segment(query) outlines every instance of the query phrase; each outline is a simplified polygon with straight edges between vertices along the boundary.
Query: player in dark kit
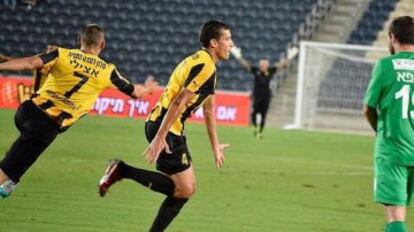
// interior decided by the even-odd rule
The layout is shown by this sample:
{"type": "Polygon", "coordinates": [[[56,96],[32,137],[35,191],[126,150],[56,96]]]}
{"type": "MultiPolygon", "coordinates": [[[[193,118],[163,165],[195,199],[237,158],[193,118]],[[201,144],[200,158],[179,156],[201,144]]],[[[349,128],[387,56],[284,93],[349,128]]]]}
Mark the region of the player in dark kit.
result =
{"type": "Polygon", "coordinates": [[[65,131],[79,119],[91,110],[98,96],[104,89],[114,86],[124,93],[133,97],[139,97],[156,89],[156,83],[150,80],[144,85],[134,85],[119,74],[114,65],[106,62],[98,57],[105,45],[104,32],[102,28],[93,24],[82,28],[79,38],[81,49],[74,49],[58,48],[50,52],[36,56],[23,58],[16,58],[0,64],[0,70],[18,71],[23,70],[35,70],[48,67],[47,77],[36,93],[32,95],[31,99],[22,103],[16,111],[15,124],[21,134],[15,141],[0,163],[0,198],[6,198],[11,194],[24,174],[44,151],[55,139],[57,135],[65,131]]]}
{"type": "Polygon", "coordinates": [[[270,67],[270,63],[268,59],[261,59],[259,62],[259,67],[254,66],[249,62],[242,57],[241,48],[235,47],[231,50],[233,55],[243,66],[245,68],[254,75],[254,85],[252,94],[253,106],[251,116],[251,120],[254,127],[254,136],[258,138],[262,138],[262,133],[266,122],[266,118],[269,106],[271,101],[272,95],[270,85],[271,81],[276,73],[286,67],[291,59],[297,54],[297,49],[290,50],[288,54],[288,58],[281,61],[275,64],[275,66],[270,67]],[[261,120],[259,129],[257,129],[257,116],[260,115],[261,120]]]}
{"type": "Polygon", "coordinates": [[[215,91],[216,77],[216,68],[215,64],[221,60],[228,60],[233,44],[229,27],[225,24],[214,20],[204,23],[200,33],[200,41],[203,48],[179,63],[171,75],[168,84],[156,105],[147,119],[145,127],[145,134],[150,144],[144,154],[149,164],[156,163],[156,168],[161,172],[156,172],[135,168],[119,160],[115,160],[110,162],[99,184],[99,189],[101,196],[105,195],[111,185],[124,178],[133,180],[154,191],[164,194],[166,198],[162,204],[150,230],[152,232],[164,231],[187,201],[195,192],[195,177],[190,154],[184,134],[184,124],[187,118],[202,105],[206,125],[216,164],[219,169],[224,163],[224,150],[228,145],[219,142],[216,130],[213,95],[215,91]]]}

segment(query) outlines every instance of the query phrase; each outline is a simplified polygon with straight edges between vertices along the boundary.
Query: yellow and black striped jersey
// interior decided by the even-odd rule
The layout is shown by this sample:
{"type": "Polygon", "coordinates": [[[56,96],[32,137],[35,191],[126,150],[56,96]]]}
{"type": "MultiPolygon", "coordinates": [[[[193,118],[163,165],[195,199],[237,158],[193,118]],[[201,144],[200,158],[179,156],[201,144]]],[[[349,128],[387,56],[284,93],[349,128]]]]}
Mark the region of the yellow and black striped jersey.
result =
{"type": "Polygon", "coordinates": [[[114,86],[126,94],[131,95],[135,87],[126,79],[121,76],[113,64],[108,63],[101,59],[96,55],[85,53],[78,49],[71,49],[59,48],[56,50],[46,54],[39,55],[46,67],[50,66],[45,81],[32,97],[32,100],[37,106],[60,124],[61,128],[65,128],[71,125],[81,117],[87,114],[92,108],[100,93],[105,89],[109,87],[114,86]]]}
{"type": "Polygon", "coordinates": [[[191,115],[191,113],[198,109],[205,99],[210,95],[214,94],[214,92],[216,81],[216,68],[212,57],[208,50],[202,49],[180,62],[171,75],[168,83],[164,91],[156,105],[149,116],[147,120],[152,121],[162,120],[166,113],[171,103],[178,93],[184,88],[196,94],[187,105],[185,110],[173,124],[169,131],[177,135],[181,135],[183,133],[185,120],[191,115]]]}

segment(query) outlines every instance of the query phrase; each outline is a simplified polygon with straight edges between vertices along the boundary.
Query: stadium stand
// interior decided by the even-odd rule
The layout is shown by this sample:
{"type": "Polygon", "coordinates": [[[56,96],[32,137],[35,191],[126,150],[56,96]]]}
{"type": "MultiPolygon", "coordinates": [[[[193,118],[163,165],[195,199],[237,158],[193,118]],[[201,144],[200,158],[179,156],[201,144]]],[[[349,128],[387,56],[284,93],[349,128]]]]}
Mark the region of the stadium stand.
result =
{"type": "MultiPolygon", "coordinates": [[[[372,66],[365,63],[357,64],[359,72],[356,72],[352,79],[342,80],[341,82],[342,77],[332,68],[329,72],[328,76],[331,77],[322,81],[319,93],[319,98],[318,105],[320,106],[344,108],[352,108],[359,111],[363,107],[362,102],[358,104],[347,102],[347,99],[352,99],[358,97],[358,99],[363,99],[369,80],[360,81],[365,76],[365,73],[370,73],[372,69],[372,66]],[[347,89],[350,91],[336,91],[336,89],[347,89]],[[338,83],[346,86],[338,86],[338,83]],[[339,102],[338,99],[342,99],[339,102]]],[[[394,9],[396,5],[396,1],[382,0],[376,0],[370,2],[368,9],[364,13],[357,26],[348,39],[348,43],[362,45],[372,45],[376,39],[378,34],[383,28],[390,14],[394,9]]],[[[343,67],[346,61],[339,57],[332,66],[336,69],[343,67]]]]}
{"type": "Polygon", "coordinates": [[[397,1],[381,0],[376,0],[371,2],[368,8],[365,12],[362,18],[348,40],[348,43],[355,44],[361,44],[370,45],[376,40],[378,32],[382,30],[385,22],[386,22],[390,14],[395,8],[397,1]]]}
{"type": "MultiPolygon", "coordinates": [[[[132,0],[117,1],[103,0],[99,1],[85,0],[45,0],[40,2],[29,11],[26,7],[17,7],[14,11],[0,6],[0,53],[16,56],[32,55],[44,50],[47,44],[55,44],[66,47],[74,47],[78,30],[83,25],[87,23],[99,23],[107,29],[107,49],[102,53],[103,58],[115,63],[126,76],[137,81],[142,81],[149,73],[155,76],[165,85],[170,73],[177,62],[200,47],[197,41],[197,33],[202,22],[209,19],[216,19],[221,20],[233,26],[233,37],[236,44],[242,48],[247,59],[256,62],[263,57],[276,61],[285,50],[287,46],[318,0],[297,0],[287,1],[279,0],[269,1],[265,0],[247,1],[227,0],[229,1],[213,0],[200,1],[190,0],[149,0],[137,2],[132,0]]],[[[233,90],[247,90],[251,88],[252,77],[243,70],[235,59],[219,64],[219,88],[233,90]]]]}
{"type": "Polygon", "coordinates": [[[378,47],[387,47],[389,42],[388,41],[388,28],[392,20],[396,17],[404,15],[410,15],[414,10],[414,5],[411,0],[399,0],[396,4],[395,9],[390,15],[384,25],[383,30],[378,33],[376,41],[374,41],[373,46],[378,47]]]}

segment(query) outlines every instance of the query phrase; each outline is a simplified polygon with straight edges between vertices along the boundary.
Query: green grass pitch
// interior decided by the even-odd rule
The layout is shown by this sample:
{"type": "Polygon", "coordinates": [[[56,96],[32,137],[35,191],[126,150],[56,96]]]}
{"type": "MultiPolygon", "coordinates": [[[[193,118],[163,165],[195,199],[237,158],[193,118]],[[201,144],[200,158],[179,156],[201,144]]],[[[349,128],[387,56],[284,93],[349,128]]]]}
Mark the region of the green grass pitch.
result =
{"type": "MultiPolygon", "coordinates": [[[[227,150],[225,166],[219,171],[215,167],[204,125],[189,124],[185,127],[197,177],[197,192],[173,223],[168,231],[177,232],[231,232],[257,231],[310,232],[361,232],[382,231],[384,221],[382,207],[372,202],[372,158],[373,137],[267,129],[262,140],[253,139],[251,128],[222,127],[218,129],[221,141],[230,143],[231,147],[227,150]]],[[[98,197],[96,186],[109,158],[117,157],[140,167],[153,169],[144,162],[141,154],[147,144],[143,132],[143,120],[85,117],[67,132],[59,136],[26,174],[17,190],[10,198],[0,201],[0,232],[94,232],[147,231],[164,197],[127,180],[113,186],[105,199],[98,197]]],[[[2,110],[0,114],[0,150],[3,155],[18,134],[13,122],[14,111],[2,110]]]]}

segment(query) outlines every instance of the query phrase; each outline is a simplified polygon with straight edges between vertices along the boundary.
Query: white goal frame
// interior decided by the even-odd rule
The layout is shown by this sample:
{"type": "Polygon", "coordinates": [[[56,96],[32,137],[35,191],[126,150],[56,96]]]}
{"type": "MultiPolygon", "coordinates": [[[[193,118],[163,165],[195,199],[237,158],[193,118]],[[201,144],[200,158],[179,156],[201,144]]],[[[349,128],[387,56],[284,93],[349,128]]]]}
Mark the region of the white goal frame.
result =
{"type": "MultiPolygon", "coordinates": [[[[342,44],[334,43],[330,43],[307,41],[301,41],[300,44],[297,80],[296,91],[295,107],[294,114],[294,120],[292,124],[285,126],[285,129],[304,129],[302,123],[303,123],[302,119],[303,101],[305,78],[306,78],[305,73],[305,68],[307,57],[306,58],[308,49],[316,47],[321,48],[325,48],[344,49],[358,51],[365,51],[369,52],[372,51],[381,52],[385,52],[389,49],[382,47],[377,47],[361,45],[342,44]]],[[[346,57],[346,53],[344,56],[346,57]]]]}

